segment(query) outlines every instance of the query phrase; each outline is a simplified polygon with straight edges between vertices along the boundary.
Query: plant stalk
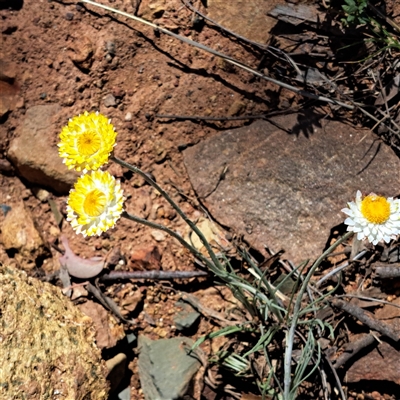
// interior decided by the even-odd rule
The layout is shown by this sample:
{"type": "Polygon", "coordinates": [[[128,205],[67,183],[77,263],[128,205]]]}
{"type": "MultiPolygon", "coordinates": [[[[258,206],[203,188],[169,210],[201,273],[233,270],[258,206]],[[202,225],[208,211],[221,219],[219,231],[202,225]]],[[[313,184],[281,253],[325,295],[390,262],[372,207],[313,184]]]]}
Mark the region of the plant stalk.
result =
{"type": "Polygon", "coordinates": [[[348,239],[353,235],[353,232],[348,232],[340,238],[332,245],[318,258],[310,269],[299,291],[293,311],[293,317],[290,326],[290,328],[286,335],[286,343],[284,365],[284,400],[291,400],[291,363],[293,348],[293,342],[299,316],[303,294],[304,294],[311,278],[322,261],[339,245],[348,239]]]}

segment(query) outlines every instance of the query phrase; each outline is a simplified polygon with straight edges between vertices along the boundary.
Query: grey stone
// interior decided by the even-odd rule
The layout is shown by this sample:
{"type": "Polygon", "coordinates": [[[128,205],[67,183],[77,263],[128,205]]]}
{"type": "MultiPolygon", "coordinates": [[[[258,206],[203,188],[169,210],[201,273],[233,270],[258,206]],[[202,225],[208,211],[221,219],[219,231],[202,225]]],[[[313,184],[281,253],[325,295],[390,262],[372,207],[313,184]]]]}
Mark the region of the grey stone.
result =
{"type": "Polygon", "coordinates": [[[61,109],[60,105],[54,104],[33,106],[27,110],[24,121],[20,125],[16,132],[16,136],[12,141],[8,153],[8,157],[18,171],[21,176],[30,182],[39,185],[43,187],[50,188],[59,193],[66,194],[76,180],[79,174],[73,170],[68,170],[59,156],[54,135],[55,129],[53,119],[61,109]]]}
{"type": "Polygon", "coordinates": [[[139,351],[140,351],[138,363],[140,382],[146,400],[172,400],[181,398],[187,393],[190,382],[200,366],[198,359],[194,356],[189,356],[188,351],[194,343],[191,339],[184,337],[179,337],[168,339],[163,339],[154,341],[142,335],[138,339],[139,351]]]}
{"type": "Polygon", "coordinates": [[[356,130],[340,122],[324,120],[322,115],[310,114],[294,114],[275,119],[274,124],[260,120],[249,126],[224,132],[202,142],[184,151],[184,160],[191,182],[199,197],[219,223],[229,227],[239,234],[243,234],[246,240],[253,246],[263,252],[265,245],[276,251],[284,248],[287,258],[297,263],[309,258],[313,259],[319,255],[324,248],[332,228],[344,221],[345,216],[340,210],[350,201],[354,199],[358,189],[367,194],[373,192],[387,196],[397,195],[399,185],[400,162],[392,150],[381,142],[368,130],[356,130]]]}
{"type": "Polygon", "coordinates": [[[173,319],[175,325],[177,330],[181,330],[188,329],[193,326],[193,325],[198,319],[201,314],[196,311],[187,303],[180,301],[176,302],[176,306],[180,307],[182,310],[176,313],[173,319]]]}
{"type": "Polygon", "coordinates": [[[107,94],[103,99],[104,106],[108,108],[111,107],[115,107],[117,105],[116,98],[110,93],[111,94],[107,94]]]}

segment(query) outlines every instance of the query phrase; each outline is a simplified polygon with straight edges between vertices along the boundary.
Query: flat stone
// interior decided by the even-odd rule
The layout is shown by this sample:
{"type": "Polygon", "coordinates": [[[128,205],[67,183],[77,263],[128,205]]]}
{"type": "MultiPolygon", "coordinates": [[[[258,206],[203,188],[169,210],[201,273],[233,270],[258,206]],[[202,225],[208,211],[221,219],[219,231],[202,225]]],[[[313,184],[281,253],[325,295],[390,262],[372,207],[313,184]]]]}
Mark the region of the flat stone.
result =
{"type": "Polygon", "coordinates": [[[178,330],[182,331],[183,330],[191,328],[196,322],[200,316],[200,313],[193,309],[193,307],[189,304],[181,301],[177,301],[175,305],[181,308],[181,311],[177,312],[173,318],[174,324],[178,330]]]}
{"type": "Polygon", "coordinates": [[[58,130],[54,126],[53,119],[61,109],[60,105],[54,104],[33,106],[27,110],[24,121],[20,125],[16,133],[16,137],[11,141],[8,153],[8,157],[18,171],[21,176],[30,182],[53,190],[59,193],[63,194],[67,194],[79,175],[76,171],[67,169],[58,154],[57,141],[54,137],[54,132],[58,130]]]}
{"type": "Polygon", "coordinates": [[[139,375],[142,389],[146,400],[176,400],[182,398],[187,392],[190,384],[194,375],[200,366],[200,363],[196,357],[188,355],[188,349],[190,349],[194,342],[190,339],[185,337],[179,337],[168,339],[163,339],[154,341],[142,335],[139,339],[138,343],[140,352],[138,361],[139,375]]]}
{"type": "Polygon", "coordinates": [[[354,383],[362,381],[368,381],[366,382],[377,381],[394,382],[395,384],[400,385],[400,365],[398,361],[400,356],[400,352],[385,341],[381,341],[375,348],[363,357],[358,359],[351,365],[346,374],[346,382],[350,383],[354,383]]]}
{"type": "Polygon", "coordinates": [[[270,35],[270,31],[275,25],[277,21],[273,18],[268,16],[267,13],[274,9],[277,4],[285,4],[285,0],[271,0],[267,1],[253,0],[239,0],[235,1],[217,0],[208,0],[207,12],[207,16],[223,26],[248,39],[264,44],[268,41],[270,35]]]}
{"type": "Polygon", "coordinates": [[[258,121],[249,126],[224,132],[202,142],[184,151],[184,161],[192,184],[199,197],[217,221],[241,235],[253,246],[263,253],[265,245],[275,251],[284,249],[288,258],[297,263],[309,258],[314,259],[323,251],[332,228],[344,221],[345,215],[339,211],[355,198],[357,189],[366,194],[373,192],[387,196],[395,195],[400,182],[399,176],[400,162],[391,149],[379,141],[373,134],[366,130],[357,130],[337,121],[324,120],[323,115],[310,114],[293,114],[275,119],[276,125],[266,121],[258,121]]]}

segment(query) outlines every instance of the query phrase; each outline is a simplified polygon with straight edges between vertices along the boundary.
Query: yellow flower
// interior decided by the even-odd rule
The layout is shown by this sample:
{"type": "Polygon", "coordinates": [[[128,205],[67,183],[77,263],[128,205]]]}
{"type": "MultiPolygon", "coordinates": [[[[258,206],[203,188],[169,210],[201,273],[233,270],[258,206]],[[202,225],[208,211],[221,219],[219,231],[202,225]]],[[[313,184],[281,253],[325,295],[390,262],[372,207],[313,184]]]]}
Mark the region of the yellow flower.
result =
{"type": "Polygon", "coordinates": [[[59,155],[64,159],[63,161],[69,169],[75,168],[78,171],[96,170],[104,164],[108,162],[108,158],[114,147],[117,133],[115,131],[113,126],[107,118],[103,115],[98,113],[88,113],[86,110],[85,113],[70,119],[69,124],[62,129],[60,136],[59,155]]]}
{"type": "Polygon", "coordinates": [[[85,236],[99,235],[104,232],[113,227],[123,212],[123,192],[120,186],[120,182],[115,179],[109,172],[99,170],[84,174],[79,178],[70,192],[67,204],[67,219],[77,234],[81,233],[85,236]]]}
{"type": "Polygon", "coordinates": [[[367,240],[375,245],[383,239],[388,244],[391,239],[395,239],[400,233],[400,200],[391,197],[387,198],[372,193],[362,198],[361,192],[357,191],[355,202],[349,202],[348,207],[341,210],[348,215],[344,224],[348,225],[347,230],[357,233],[357,240],[369,239],[367,240]]]}

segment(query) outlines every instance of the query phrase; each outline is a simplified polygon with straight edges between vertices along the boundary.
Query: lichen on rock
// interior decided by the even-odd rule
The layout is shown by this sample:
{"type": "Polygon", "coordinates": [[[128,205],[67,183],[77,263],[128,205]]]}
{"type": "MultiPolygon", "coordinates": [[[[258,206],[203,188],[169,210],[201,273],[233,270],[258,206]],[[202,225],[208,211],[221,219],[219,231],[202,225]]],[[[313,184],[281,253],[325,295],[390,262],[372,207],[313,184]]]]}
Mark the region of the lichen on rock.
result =
{"type": "Polygon", "coordinates": [[[108,386],[106,380],[107,368],[95,343],[95,333],[91,319],[80,312],[56,287],[27,276],[25,272],[13,268],[0,265],[0,360],[0,399],[24,399],[37,400],[42,399],[99,400],[107,398],[108,386]]]}

